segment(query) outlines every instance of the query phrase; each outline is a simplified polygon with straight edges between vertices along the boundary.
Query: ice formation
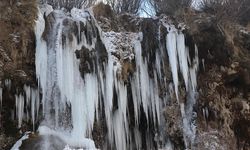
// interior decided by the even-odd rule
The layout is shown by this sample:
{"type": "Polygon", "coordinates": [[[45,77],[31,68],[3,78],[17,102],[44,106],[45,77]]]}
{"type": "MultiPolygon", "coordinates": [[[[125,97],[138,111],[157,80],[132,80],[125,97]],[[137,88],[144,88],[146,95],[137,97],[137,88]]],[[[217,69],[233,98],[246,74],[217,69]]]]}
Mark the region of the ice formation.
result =
{"type": "Polygon", "coordinates": [[[39,108],[40,103],[39,94],[37,90],[37,89],[31,87],[26,85],[25,84],[23,88],[24,92],[25,93],[20,93],[15,95],[16,110],[16,114],[18,121],[18,127],[20,128],[23,120],[29,121],[31,118],[31,121],[33,125],[33,130],[35,130],[35,121],[38,116],[39,108]]]}
{"type": "Polygon", "coordinates": [[[15,143],[11,149],[12,150],[19,150],[19,149],[21,146],[23,141],[29,138],[29,133],[31,132],[26,132],[23,137],[22,137],[15,143]]]}
{"type": "Polygon", "coordinates": [[[9,79],[5,79],[4,84],[4,85],[9,91],[11,88],[11,80],[9,79]]]}
{"type": "Polygon", "coordinates": [[[163,25],[165,26],[168,31],[168,33],[166,39],[166,44],[172,75],[175,90],[176,98],[180,106],[183,124],[183,135],[186,148],[190,147],[194,141],[196,132],[195,120],[196,114],[193,110],[193,108],[196,102],[197,93],[196,91],[197,87],[197,83],[196,78],[199,65],[198,53],[198,49],[196,45],[195,46],[195,56],[192,61],[189,55],[189,49],[185,44],[185,39],[184,34],[181,32],[182,28],[181,30],[177,30],[173,25],[166,24],[166,21],[163,21],[163,25]],[[179,95],[178,88],[179,84],[178,69],[180,69],[185,85],[187,93],[187,100],[185,104],[183,102],[179,102],[179,95]]]}
{"type": "MultiPolygon", "coordinates": [[[[35,129],[35,123],[38,118],[40,99],[42,104],[43,120],[40,124],[38,131],[40,135],[50,135],[57,136],[66,143],[65,149],[79,148],[88,149],[95,149],[95,144],[92,138],[92,132],[94,127],[94,123],[104,118],[107,130],[107,149],[117,149],[121,150],[132,149],[154,149],[157,142],[157,148],[173,149],[170,143],[165,137],[164,133],[165,119],[163,113],[164,106],[169,97],[168,93],[163,94],[160,98],[161,84],[168,88],[170,94],[174,92],[182,114],[184,140],[187,148],[190,147],[195,137],[195,115],[193,108],[196,102],[196,91],[197,85],[196,76],[199,62],[197,46],[195,49],[195,56],[192,61],[189,57],[189,49],[185,44],[185,37],[181,30],[176,29],[173,25],[163,24],[168,31],[166,38],[166,52],[163,52],[163,46],[159,45],[159,49],[155,53],[155,62],[149,62],[148,58],[142,55],[143,51],[142,47],[143,33],[119,32],[103,32],[95,20],[91,10],[82,10],[73,8],[69,14],[59,10],[53,10],[47,4],[39,9],[35,30],[36,36],[36,73],[38,81],[38,90],[27,85],[24,85],[23,91],[16,94],[16,115],[18,119],[18,127],[21,127],[23,120],[30,120],[33,124],[33,129],[35,129]],[[168,53],[169,62],[171,69],[173,81],[173,86],[167,84],[163,69],[165,64],[162,54],[168,53]],[[135,70],[129,75],[127,83],[122,78],[123,66],[126,62],[131,63],[135,62],[135,70]],[[90,54],[91,60],[86,62],[86,66],[90,70],[83,73],[81,69],[81,61],[79,51],[85,51],[90,54]],[[179,71],[181,73],[188,97],[186,103],[179,99],[179,86],[181,86],[181,81],[178,75],[179,71]],[[101,43],[104,45],[104,49],[107,54],[107,57],[102,62],[99,56],[101,52],[97,45],[101,43]],[[97,55],[92,58],[91,54],[97,55]],[[150,71],[151,64],[153,66],[150,71]]],[[[6,80],[4,85],[10,88],[12,81],[6,80]]],[[[47,140],[44,149],[48,149],[50,140],[47,140]]]]}
{"type": "MultiPolygon", "coordinates": [[[[0,111],[2,108],[2,102],[3,96],[2,98],[3,90],[0,86],[0,111]]],[[[1,84],[0,83],[0,85],[1,85],[1,84]]]]}

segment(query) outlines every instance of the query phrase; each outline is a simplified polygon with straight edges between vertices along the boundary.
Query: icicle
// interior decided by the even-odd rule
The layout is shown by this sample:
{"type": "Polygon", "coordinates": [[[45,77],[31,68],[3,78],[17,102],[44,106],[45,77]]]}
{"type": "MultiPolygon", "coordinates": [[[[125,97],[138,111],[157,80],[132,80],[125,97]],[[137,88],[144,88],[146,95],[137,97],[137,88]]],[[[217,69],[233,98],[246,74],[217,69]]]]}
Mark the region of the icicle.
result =
{"type": "MultiPolygon", "coordinates": [[[[178,67],[180,67],[185,84],[187,94],[188,94],[186,103],[180,103],[180,106],[183,124],[183,135],[185,143],[186,148],[187,148],[193,143],[195,136],[196,131],[196,127],[194,123],[192,121],[194,117],[193,106],[195,105],[196,101],[196,95],[197,81],[196,79],[199,62],[198,55],[198,50],[196,44],[195,47],[195,56],[194,60],[191,61],[189,56],[188,47],[185,46],[185,38],[183,34],[179,31],[180,33],[176,30],[174,26],[168,25],[167,24],[163,22],[163,24],[167,29],[169,33],[167,34],[167,38],[166,42],[169,60],[170,63],[173,80],[175,92],[178,101],[179,101],[178,96],[178,67]],[[179,59],[179,63],[178,65],[177,59],[179,59]],[[189,61],[190,66],[189,68],[188,63],[189,61]]],[[[169,91],[171,95],[171,87],[169,91]]]]}
{"type": "MultiPolygon", "coordinates": [[[[3,90],[0,86],[0,111],[2,108],[2,104],[3,96],[2,93],[3,95],[3,90]]],[[[1,85],[1,84],[0,83],[0,85],[1,85]]]]}
{"type": "MultiPolygon", "coordinates": [[[[141,36],[137,38],[140,40],[135,40],[134,45],[135,52],[136,68],[137,69],[136,74],[135,80],[136,84],[133,84],[137,86],[135,88],[137,91],[137,96],[133,96],[136,97],[138,98],[135,100],[139,101],[134,103],[138,103],[137,104],[136,112],[140,110],[140,105],[142,104],[145,115],[146,113],[147,120],[148,122],[148,110],[150,94],[149,83],[148,68],[147,63],[143,60],[141,46],[142,35],[141,36]]],[[[137,117],[139,116],[134,116],[137,117]]]]}
{"type": "Polygon", "coordinates": [[[205,59],[203,57],[202,62],[203,69],[205,72],[205,59]]]}
{"type": "Polygon", "coordinates": [[[38,92],[37,90],[32,88],[31,91],[31,114],[33,127],[33,131],[35,131],[35,121],[38,116],[39,108],[39,100],[40,102],[38,92]]]}
{"type": "Polygon", "coordinates": [[[36,116],[38,116],[39,108],[39,102],[40,102],[38,93],[37,89],[35,89],[29,86],[25,85],[24,84],[24,88],[23,88],[25,93],[26,99],[25,98],[26,104],[26,106],[25,104],[27,114],[26,119],[29,120],[29,111],[31,115],[31,119],[33,127],[33,132],[35,129],[35,124],[36,116]]]}
{"type": "Polygon", "coordinates": [[[155,107],[152,111],[156,112],[155,116],[153,117],[158,119],[157,120],[156,122],[156,119],[153,120],[155,120],[154,124],[155,123],[157,122],[159,126],[160,124],[161,126],[161,119],[160,115],[161,115],[160,99],[159,94],[158,83],[156,73],[154,70],[154,82],[153,80],[154,86],[153,85],[154,92],[152,93],[151,91],[151,95],[152,94],[154,95],[154,99],[150,99],[152,100],[151,101],[153,100],[155,103],[155,107]]]}
{"type": "Polygon", "coordinates": [[[205,107],[205,116],[207,120],[209,116],[209,112],[207,107],[205,107]]]}
{"type": "Polygon", "coordinates": [[[16,113],[18,120],[18,128],[20,128],[22,124],[22,122],[24,115],[23,117],[24,113],[24,99],[23,95],[19,94],[20,95],[15,95],[16,105],[16,113]]]}
{"type": "Polygon", "coordinates": [[[188,60],[188,56],[185,45],[185,40],[184,35],[183,33],[179,33],[177,37],[177,46],[178,54],[180,69],[182,73],[184,81],[185,81],[186,90],[188,90],[188,82],[189,78],[187,77],[189,77],[188,73],[189,75],[188,60]]]}
{"type": "Polygon", "coordinates": [[[172,74],[173,80],[175,91],[176,97],[178,102],[179,102],[178,89],[178,83],[179,85],[178,76],[178,68],[177,55],[176,42],[177,44],[176,37],[177,36],[176,29],[173,27],[169,27],[170,29],[168,34],[167,35],[167,44],[166,44],[169,60],[172,74]]]}
{"type": "Polygon", "coordinates": [[[198,49],[196,45],[195,46],[195,57],[193,61],[192,67],[190,69],[190,78],[193,92],[194,91],[196,91],[197,85],[197,81],[196,79],[197,73],[199,66],[198,50],[198,49]]]}
{"type": "Polygon", "coordinates": [[[43,18],[44,11],[46,12],[46,8],[45,10],[38,9],[38,18],[36,21],[35,31],[36,39],[36,51],[35,55],[36,73],[37,78],[39,82],[38,83],[39,86],[37,87],[41,88],[43,94],[42,99],[43,109],[43,113],[45,113],[45,99],[47,76],[47,46],[45,41],[43,40],[42,35],[44,31],[45,27],[45,22],[43,18]]]}
{"type": "Polygon", "coordinates": [[[159,77],[162,77],[161,68],[161,58],[159,52],[156,52],[156,62],[155,66],[157,70],[157,73],[159,77]]]}
{"type": "Polygon", "coordinates": [[[4,83],[5,87],[9,90],[11,89],[11,80],[9,79],[5,79],[4,83]]]}
{"type": "Polygon", "coordinates": [[[30,117],[28,112],[29,112],[30,103],[31,97],[31,90],[29,86],[24,85],[23,90],[24,88],[25,96],[25,105],[26,103],[25,107],[26,113],[25,112],[26,118],[26,120],[29,120],[29,116],[30,117]]]}
{"type": "Polygon", "coordinates": [[[114,113],[113,118],[113,126],[114,138],[116,143],[117,149],[125,150],[127,149],[127,145],[126,141],[128,141],[128,134],[126,133],[129,133],[128,126],[128,122],[126,114],[127,106],[127,90],[125,86],[121,83],[119,82],[117,86],[117,91],[116,89],[118,96],[118,110],[114,113]]]}
{"type": "Polygon", "coordinates": [[[142,149],[142,147],[141,149],[142,143],[141,134],[138,128],[134,128],[134,133],[135,141],[136,149],[139,149],[137,150],[142,149]]]}

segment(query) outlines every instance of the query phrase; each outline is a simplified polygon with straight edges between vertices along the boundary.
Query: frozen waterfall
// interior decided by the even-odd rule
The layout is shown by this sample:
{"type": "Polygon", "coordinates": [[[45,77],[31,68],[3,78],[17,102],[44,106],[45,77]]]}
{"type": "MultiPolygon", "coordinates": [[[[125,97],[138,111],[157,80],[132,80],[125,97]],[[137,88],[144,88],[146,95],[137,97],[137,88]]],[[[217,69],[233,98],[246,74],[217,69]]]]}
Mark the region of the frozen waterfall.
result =
{"type": "MultiPolygon", "coordinates": [[[[104,143],[103,149],[117,149],[121,150],[134,149],[157,149],[164,148],[171,149],[171,145],[165,133],[165,123],[164,111],[166,103],[172,98],[169,93],[171,93],[171,89],[165,75],[166,62],[164,59],[168,59],[172,76],[173,89],[175,96],[172,101],[178,103],[179,109],[182,116],[183,135],[186,148],[190,148],[195,138],[196,131],[195,124],[195,113],[193,109],[196,102],[197,94],[196,90],[197,86],[196,76],[199,63],[197,46],[194,59],[189,57],[189,49],[185,43],[185,36],[181,30],[177,29],[172,25],[161,20],[167,32],[164,46],[159,44],[159,49],[154,50],[155,54],[154,62],[150,62],[148,56],[143,56],[143,33],[121,32],[106,32],[102,31],[94,17],[92,9],[84,10],[73,8],[69,14],[61,10],[53,10],[49,5],[44,5],[39,9],[38,18],[36,22],[35,32],[36,36],[36,74],[38,81],[38,90],[25,84],[24,92],[16,95],[16,114],[18,118],[18,126],[21,127],[22,121],[26,119],[32,121],[34,130],[37,119],[41,110],[43,115],[38,130],[40,136],[54,136],[60,138],[64,143],[65,149],[77,148],[96,149],[96,142],[93,135],[96,124],[100,124],[105,128],[104,143]],[[186,103],[179,95],[179,88],[184,85],[187,95],[186,103]],[[129,65],[134,67],[133,71],[127,72],[129,65]],[[40,100],[42,104],[40,109],[40,100]]],[[[42,149],[48,149],[51,141],[47,139],[42,149]]],[[[2,90],[0,87],[0,101],[2,90]]]]}

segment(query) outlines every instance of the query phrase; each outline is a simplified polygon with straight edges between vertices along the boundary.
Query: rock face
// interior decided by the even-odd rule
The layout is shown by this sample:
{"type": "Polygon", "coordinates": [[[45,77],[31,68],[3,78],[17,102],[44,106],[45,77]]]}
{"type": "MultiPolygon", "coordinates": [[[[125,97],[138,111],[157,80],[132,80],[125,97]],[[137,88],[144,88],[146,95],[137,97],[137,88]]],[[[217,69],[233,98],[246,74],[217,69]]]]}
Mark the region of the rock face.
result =
{"type": "Polygon", "coordinates": [[[0,37],[0,88],[2,92],[0,98],[2,105],[0,109],[0,149],[10,149],[10,147],[17,138],[19,138],[17,126],[17,122],[14,120],[15,116],[14,109],[15,111],[15,94],[22,91],[24,84],[28,84],[36,87],[35,70],[35,35],[33,31],[34,26],[37,12],[36,1],[34,0],[29,1],[25,0],[18,1],[1,0],[0,5],[0,30],[1,28],[0,37]]]}
{"type": "MultiPolygon", "coordinates": [[[[191,59],[195,57],[195,44],[197,44],[199,56],[199,71],[197,79],[198,83],[198,93],[197,102],[194,106],[194,110],[197,114],[196,119],[196,137],[190,149],[213,149],[217,150],[232,149],[249,150],[250,146],[250,97],[249,93],[250,87],[250,33],[249,29],[233,24],[229,26],[224,24],[217,24],[212,16],[202,14],[194,13],[190,20],[184,23],[190,28],[184,30],[185,34],[185,43],[190,49],[189,54],[191,59]]],[[[35,72],[35,35],[33,30],[37,12],[35,1],[21,1],[17,3],[5,0],[0,3],[0,28],[6,30],[1,30],[0,35],[0,81],[0,95],[2,91],[2,104],[0,118],[0,149],[10,149],[16,139],[20,137],[19,133],[32,130],[31,121],[24,122],[22,126],[18,128],[17,114],[15,114],[15,94],[24,93],[23,85],[28,85],[31,87],[37,87],[35,72]]],[[[128,82],[132,76],[138,69],[136,65],[136,60],[131,59],[134,50],[132,46],[127,43],[131,43],[133,32],[140,32],[143,34],[142,45],[142,54],[143,58],[150,62],[147,67],[149,76],[151,78],[155,77],[154,70],[158,64],[163,77],[158,86],[160,98],[164,98],[167,94],[171,100],[164,104],[164,112],[163,116],[166,122],[161,131],[165,132],[174,149],[185,149],[185,137],[183,137],[182,114],[174,92],[173,86],[165,86],[173,82],[166,47],[166,36],[168,32],[162,25],[160,21],[164,16],[154,19],[143,19],[128,14],[118,15],[114,14],[109,6],[102,4],[93,7],[94,16],[102,31],[110,33],[105,36],[109,36],[113,38],[113,44],[120,43],[115,45],[118,50],[111,53],[120,62],[121,68],[118,78],[123,81],[129,87],[133,86],[128,82]],[[158,63],[157,59],[158,53],[155,53],[159,48],[161,52],[162,62],[158,63]]],[[[108,54],[104,44],[101,41],[101,35],[97,34],[98,29],[93,27],[94,21],[87,21],[80,30],[85,33],[87,42],[91,44],[92,38],[96,38],[95,50],[91,52],[88,48],[83,47],[75,52],[76,58],[80,60],[79,69],[83,78],[85,74],[95,72],[97,67],[108,61],[108,54]]],[[[103,125],[105,121],[102,117],[100,123],[94,123],[93,136],[98,147],[104,147],[105,135],[107,131],[107,127],[103,125]]],[[[152,122],[142,123],[147,121],[144,113],[142,115],[139,126],[140,130],[146,137],[146,133],[154,134],[152,122]]],[[[52,40],[46,37],[52,30],[50,28],[54,21],[53,12],[48,16],[44,16],[46,21],[46,30],[43,36],[44,40],[52,40]]],[[[185,88],[185,83],[182,79],[179,84],[179,101],[185,104],[188,98],[185,88]]],[[[65,19],[62,23],[66,26],[71,26],[72,33],[77,35],[78,27],[72,20],[65,19]]],[[[131,118],[129,128],[134,128],[135,118],[131,118]]],[[[114,101],[113,111],[118,110],[118,103],[114,101]]],[[[135,112],[131,106],[128,115],[133,116],[135,112]]],[[[132,99],[132,92],[130,87],[128,97],[132,99]]],[[[146,148],[146,140],[141,140],[145,145],[141,148],[146,148]]],[[[154,142],[149,144],[153,145],[157,143],[157,135],[154,142]]],[[[24,147],[29,147],[27,143],[24,147]]]]}
{"type": "Polygon", "coordinates": [[[198,77],[199,91],[199,100],[197,108],[198,116],[197,124],[198,122],[197,149],[236,149],[249,150],[249,132],[250,128],[249,123],[249,78],[250,72],[249,67],[249,47],[247,46],[249,41],[249,30],[236,24],[230,23],[230,27],[226,24],[229,22],[224,22],[220,23],[216,22],[212,16],[203,16],[207,14],[198,14],[193,17],[193,23],[189,23],[191,30],[187,31],[197,44],[199,49],[200,67],[200,72],[198,77]],[[201,15],[203,19],[199,18],[201,15]]]}

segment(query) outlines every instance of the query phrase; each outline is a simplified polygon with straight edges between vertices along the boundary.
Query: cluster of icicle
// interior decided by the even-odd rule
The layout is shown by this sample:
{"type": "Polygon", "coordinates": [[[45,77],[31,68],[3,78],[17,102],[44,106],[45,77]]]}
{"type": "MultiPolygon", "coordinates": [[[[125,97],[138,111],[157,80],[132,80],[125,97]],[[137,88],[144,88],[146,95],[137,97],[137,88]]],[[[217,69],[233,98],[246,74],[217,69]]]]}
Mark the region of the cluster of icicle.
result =
{"type": "MultiPolygon", "coordinates": [[[[14,115],[13,113],[12,118],[12,119],[17,118],[18,122],[18,128],[21,128],[22,122],[23,120],[32,122],[33,126],[33,131],[35,128],[35,121],[38,117],[39,105],[40,102],[38,90],[35,88],[25,85],[23,86],[23,91],[17,91],[15,92],[19,94],[15,94],[15,110],[16,114],[14,115]]],[[[4,88],[0,88],[0,111],[2,107],[2,102],[3,96],[2,98],[3,90],[4,89],[10,91],[11,87],[11,83],[12,84],[10,79],[6,79],[4,82],[3,87],[4,88]]]]}
{"type": "Polygon", "coordinates": [[[11,86],[11,80],[9,79],[5,79],[3,83],[2,82],[1,80],[0,83],[0,112],[2,108],[2,107],[3,103],[2,105],[3,101],[3,89],[6,88],[8,90],[10,90],[11,86]]]}
{"type": "MultiPolygon", "coordinates": [[[[156,52],[156,61],[153,72],[153,77],[149,75],[148,65],[150,62],[142,56],[142,51],[141,42],[143,38],[142,33],[130,33],[131,43],[135,53],[128,59],[135,60],[136,64],[136,69],[131,78],[131,88],[117,76],[121,71],[121,65],[116,57],[111,53],[120,49],[114,45],[115,36],[119,35],[119,33],[109,32],[103,33],[97,24],[92,25],[97,28],[102,42],[107,50],[108,56],[107,62],[104,65],[104,70],[100,69],[102,67],[98,65],[94,72],[84,74],[83,77],[79,70],[80,60],[76,58],[75,51],[84,47],[90,50],[94,50],[97,39],[94,35],[89,44],[86,33],[81,32],[81,24],[85,25],[89,18],[94,20],[91,10],[86,11],[73,8],[70,15],[66,15],[63,11],[54,11],[49,7],[42,7],[39,12],[35,30],[36,34],[36,73],[41,91],[42,95],[43,115],[44,118],[38,130],[41,135],[52,135],[57,136],[63,140],[68,145],[65,147],[80,147],[90,149],[94,149],[96,144],[91,140],[94,123],[98,120],[104,111],[108,140],[111,148],[120,150],[133,149],[142,149],[142,138],[145,138],[148,149],[154,148],[152,139],[159,142],[164,142],[161,136],[157,134],[153,135],[148,133],[142,134],[139,128],[141,113],[145,114],[147,123],[153,123],[158,132],[164,124],[163,109],[164,103],[168,98],[167,94],[164,98],[159,98],[159,81],[163,81],[162,77],[163,73],[161,68],[164,62],[159,52],[156,52]],[[44,12],[46,16],[52,12],[56,13],[54,15],[55,22],[53,24],[51,33],[47,33],[49,37],[49,41],[43,38],[43,34],[45,27],[44,12]],[[78,28],[76,33],[72,34],[64,24],[65,18],[77,24],[78,28]],[[115,93],[117,97],[118,108],[113,109],[113,101],[115,93]],[[132,130],[128,123],[131,118],[135,118],[135,124],[132,130]],[[134,107],[134,116],[129,116],[128,108],[134,107]],[[132,99],[128,99],[128,91],[132,91],[132,99]],[[71,36],[64,39],[62,35],[66,35],[71,36]],[[132,100],[132,107],[127,104],[132,100]]],[[[180,102],[180,107],[183,120],[183,130],[186,147],[189,148],[195,137],[195,131],[193,107],[196,101],[196,74],[198,67],[198,51],[196,47],[195,52],[195,56],[194,60],[190,60],[188,47],[185,46],[185,38],[181,31],[169,24],[163,23],[168,31],[166,39],[166,44],[173,80],[176,98],[179,102],[179,94],[178,89],[179,83],[178,70],[181,71],[185,84],[186,90],[188,94],[187,103],[180,102]]],[[[24,114],[24,109],[31,108],[31,117],[34,124],[39,108],[39,95],[38,91],[28,86],[24,86],[25,96],[21,95],[16,95],[16,110],[18,118],[18,125],[21,126],[22,120],[29,114],[24,114]]],[[[165,148],[163,144],[157,148],[165,148]]]]}
{"type": "Polygon", "coordinates": [[[189,49],[190,48],[185,45],[185,38],[183,32],[182,34],[183,27],[178,27],[181,29],[177,30],[174,25],[168,24],[167,24],[163,17],[162,23],[166,28],[168,32],[166,39],[166,45],[173,79],[174,87],[177,100],[180,106],[182,118],[183,120],[183,135],[186,148],[190,148],[192,143],[194,142],[196,133],[196,129],[195,122],[196,114],[193,110],[193,108],[196,102],[197,94],[197,82],[196,78],[199,65],[198,52],[197,46],[195,44],[195,55],[192,61],[190,58],[189,53],[189,49]],[[178,68],[182,74],[182,76],[184,80],[187,96],[185,104],[183,103],[185,102],[179,102],[179,96],[178,88],[179,90],[179,85],[178,68]]]}
{"type": "MultiPolygon", "coordinates": [[[[139,130],[140,106],[142,106],[147,118],[147,122],[150,122],[149,117],[153,118],[154,125],[160,125],[160,117],[161,102],[159,96],[157,77],[153,79],[149,77],[147,63],[142,57],[141,46],[142,34],[131,34],[132,44],[135,52],[136,68],[137,71],[134,73],[131,85],[133,98],[134,117],[136,121],[136,125],[132,131],[129,127],[128,121],[130,116],[128,116],[128,101],[128,88],[124,81],[120,80],[117,75],[121,68],[116,58],[111,52],[116,50],[112,42],[115,38],[109,33],[102,33],[98,27],[99,33],[108,53],[108,59],[103,71],[100,69],[92,73],[86,73],[82,78],[79,68],[79,61],[75,55],[75,50],[80,50],[83,46],[89,50],[93,49],[96,43],[96,38],[91,39],[91,45],[87,42],[85,34],[80,31],[81,23],[86,24],[86,19],[90,18],[94,19],[90,12],[76,9],[72,9],[71,16],[67,16],[60,11],[55,11],[55,22],[53,26],[54,33],[50,33],[49,37],[55,41],[45,41],[42,36],[45,26],[43,15],[44,12],[40,12],[37,22],[36,29],[37,46],[36,59],[36,72],[43,95],[42,99],[44,116],[44,120],[39,128],[40,134],[50,133],[60,137],[68,144],[74,147],[95,148],[95,144],[85,137],[91,137],[95,119],[99,121],[99,114],[104,110],[108,133],[108,137],[111,147],[122,150],[131,149],[141,149],[142,143],[141,138],[142,136],[139,130]],[[69,37],[66,37],[66,43],[62,43],[62,34],[68,35],[66,28],[63,24],[64,19],[69,19],[77,23],[78,27],[77,35],[71,34],[74,40],[69,40],[69,37]],[[62,118],[65,113],[67,106],[71,106],[71,124],[61,123],[62,118]],[[113,101],[114,91],[117,95],[118,107],[114,112],[113,107],[113,101]],[[50,114],[52,108],[55,114],[50,114]],[[103,103],[105,108],[100,108],[103,103]],[[77,39],[81,39],[80,43],[77,39]],[[72,129],[67,126],[72,126],[72,129]]],[[[152,142],[148,142],[148,147],[153,147],[152,142]]],[[[150,135],[146,135],[147,139],[151,139],[150,135]]]]}
{"type": "Polygon", "coordinates": [[[35,121],[38,116],[40,102],[38,90],[29,86],[25,85],[24,84],[23,91],[24,89],[24,93],[20,93],[15,95],[16,105],[16,115],[18,119],[18,127],[20,128],[23,120],[29,121],[31,118],[31,121],[33,125],[33,131],[35,128],[35,121]]]}

